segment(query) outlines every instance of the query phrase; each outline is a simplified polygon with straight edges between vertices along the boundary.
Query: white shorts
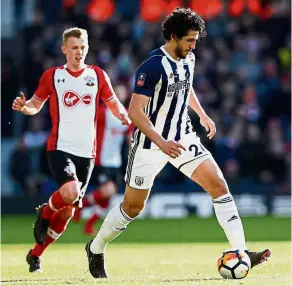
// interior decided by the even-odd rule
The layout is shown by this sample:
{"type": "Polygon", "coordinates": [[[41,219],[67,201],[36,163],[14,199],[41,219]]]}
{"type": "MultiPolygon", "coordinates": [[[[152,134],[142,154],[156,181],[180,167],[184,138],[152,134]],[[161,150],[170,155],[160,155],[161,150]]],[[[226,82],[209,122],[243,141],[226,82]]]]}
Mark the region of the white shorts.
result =
{"type": "Polygon", "coordinates": [[[179,143],[185,147],[186,151],[181,150],[181,154],[178,158],[173,159],[164,153],[159,149],[145,149],[141,146],[133,144],[129,155],[127,168],[125,176],[125,181],[130,187],[138,189],[151,189],[155,178],[165,165],[169,162],[180,171],[188,177],[190,178],[194,171],[204,160],[212,158],[211,154],[202,144],[199,137],[195,133],[191,133],[180,140],[179,143]]]}

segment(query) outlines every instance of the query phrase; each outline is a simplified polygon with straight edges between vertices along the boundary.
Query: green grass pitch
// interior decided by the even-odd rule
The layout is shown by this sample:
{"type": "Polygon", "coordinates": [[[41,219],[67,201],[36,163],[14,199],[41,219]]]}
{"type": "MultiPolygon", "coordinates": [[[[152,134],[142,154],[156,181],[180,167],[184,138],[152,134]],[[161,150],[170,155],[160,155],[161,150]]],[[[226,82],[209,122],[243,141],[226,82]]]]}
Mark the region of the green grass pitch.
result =
{"type": "Polygon", "coordinates": [[[250,249],[262,249],[268,246],[272,251],[272,257],[270,261],[253,269],[244,280],[224,280],[218,273],[216,267],[217,258],[228,246],[224,234],[214,219],[206,219],[190,218],[183,220],[153,220],[137,221],[130,225],[127,231],[108,247],[106,258],[110,278],[106,280],[95,280],[89,275],[86,254],[84,250],[85,244],[89,237],[85,237],[80,233],[81,225],[71,224],[66,234],[56,243],[52,245],[42,257],[43,273],[32,274],[28,272],[28,266],[25,261],[25,256],[33,244],[32,227],[33,217],[2,217],[2,245],[1,254],[2,258],[1,273],[1,285],[212,285],[274,285],[278,286],[291,285],[291,256],[290,233],[290,218],[243,218],[250,249]],[[19,229],[14,229],[17,224],[19,229]]]}

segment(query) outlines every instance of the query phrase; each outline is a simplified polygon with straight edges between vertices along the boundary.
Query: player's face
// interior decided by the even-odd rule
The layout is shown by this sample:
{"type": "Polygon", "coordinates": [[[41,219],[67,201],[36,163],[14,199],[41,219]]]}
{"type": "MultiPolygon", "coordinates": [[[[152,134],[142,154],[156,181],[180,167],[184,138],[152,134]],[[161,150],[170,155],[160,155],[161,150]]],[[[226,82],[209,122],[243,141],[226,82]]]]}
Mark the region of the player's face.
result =
{"type": "Polygon", "coordinates": [[[88,42],[87,38],[81,36],[80,38],[73,37],[69,37],[66,43],[62,46],[62,50],[65,55],[66,55],[67,63],[76,68],[83,64],[88,51],[88,42]]]}
{"type": "Polygon", "coordinates": [[[185,57],[189,54],[194,48],[195,50],[196,42],[198,39],[199,35],[199,31],[195,31],[191,30],[185,36],[181,38],[176,40],[176,44],[175,52],[178,58],[187,58],[185,57]]]}

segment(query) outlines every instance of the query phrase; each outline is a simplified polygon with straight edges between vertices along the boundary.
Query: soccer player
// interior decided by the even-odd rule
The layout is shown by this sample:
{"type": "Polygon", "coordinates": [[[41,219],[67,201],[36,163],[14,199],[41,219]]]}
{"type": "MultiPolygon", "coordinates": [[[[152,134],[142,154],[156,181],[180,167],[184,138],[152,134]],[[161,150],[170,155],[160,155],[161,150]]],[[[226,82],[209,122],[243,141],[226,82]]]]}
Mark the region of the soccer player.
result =
{"type": "Polygon", "coordinates": [[[73,215],[75,207],[81,204],[94,164],[96,144],[96,129],[99,100],[102,99],[114,115],[125,125],[130,124],[127,112],[116,96],[107,75],[103,70],[96,66],[84,64],[88,49],[88,36],[86,30],[75,27],[64,31],[63,36],[63,44],[61,48],[67,62],[64,66],[50,68],[43,73],[36,91],[30,100],[26,100],[23,92],[14,100],[12,108],[26,115],[34,115],[40,111],[46,101],[50,101],[50,112],[52,123],[52,132],[47,143],[47,152],[49,167],[58,185],[58,190],[53,193],[48,202],[39,207],[34,228],[34,235],[36,244],[27,255],[26,260],[29,265],[29,272],[35,272],[42,271],[40,257],[46,248],[62,234],[73,215]]]}
{"type": "Polygon", "coordinates": [[[131,120],[137,128],[132,135],[134,140],[130,154],[125,178],[126,188],[123,203],[110,211],[104,221],[96,237],[87,243],[85,248],[87,253],[90,273],[95,278],[107,278],[104,255],[107,244],[123,232],[131,221],[140,214],[146,203],[155,177],[165,165],[169,162],[188,177],[201,186],[209,193],[212,198],[217,219],[223,229],[232,248],[244,249],[250,257],[252,267],[264,261],[271,254],[268,249],[261,252],[249,252],[246,246],[243,227],[234,201],[221,171],[210,153],[201,143],[199,138],[194,131],[187,113],[188,105],[200,116],[200,123],[208,132],[208,138],[212,139],[216,132],[215,124],[208,116],[200,104],[192,87],[195,63],[195,57],[192,51],[195,47],[198,40],[206,35],[204,20],[195,12],[190,9],[178,8],[167,16],[162,25],[163,34],[166,41],[165,45],[151,52],[137,70],[135,85],[128,113],[131,120]]]}
{"type": "MultiPolygon", "coordinates": [[[[112,114],[107,106],[103,104],[100,104],[98,113],[99,115],[98,121],[96,154],[95,165],[90,182],[98,187],[82,199],[83,208],[76,208],[73,219],[75,222],[79,222],[82,210],[88,207],[95,206],[95,210],[92,216],[85,223],[83,232],[87,235],[95,235],[96,233],[94,226],[102,216],[104,218],[107,213],[111,198],[116,193],[117,187],[121,180],[122,154],[122,149],[124,141],[130,142],[131,135],[133,130],[133,125],[128,126],[122,125],[120,121],[112,114]]],[[[117,97],[123,102],[122,98],[120,98],[118,90],[117,91],[117,97]]]]}

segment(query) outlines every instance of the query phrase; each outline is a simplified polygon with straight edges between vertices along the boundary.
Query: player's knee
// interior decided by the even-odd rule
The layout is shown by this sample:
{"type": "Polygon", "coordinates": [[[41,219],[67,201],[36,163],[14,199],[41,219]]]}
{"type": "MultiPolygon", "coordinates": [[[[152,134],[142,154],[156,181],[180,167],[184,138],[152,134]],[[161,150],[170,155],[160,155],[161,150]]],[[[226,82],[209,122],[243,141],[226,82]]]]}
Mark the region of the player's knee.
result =
{"type": "Polygon", "coordinates": [[[212,190],[212,196],[214,197],[218,197],[228,193],[229,191],[226,181],[223,177],[221,179],[221,177],[214,181],[210,189],[212,190]]]}
{"type": "Polygon", "coordinates": [[[60,214],[62,220],[67,220],[73,217],[75,209],[75,207],[73,206],[69,206],[64,208],[60,211],[60,214]]]}
{"type": "Polygon", "coordinates": [[[72,204],[73,203],[78,199],[78,194],[79,194],[77,189],[73,189],[69,190],[66,190],[62,196],[65,202],[72,204]]]}
{"type": "Polygon", "coordinates": [[[129,217],[134,218],[138,216],[143,209],[145,205],[145,203],[128,203],[124,201],[122,205],[122,208],[124,211],[129,217]]]}
{"type": "Polygon", "coordinates": [[[59,191],[62,197],[66,203],[70,204],[74,203],[77,199],[79,194],[79,190],[78,187],[77,182],[73,181],[74,182],[70,182],[62,186],[59,191]]]}

